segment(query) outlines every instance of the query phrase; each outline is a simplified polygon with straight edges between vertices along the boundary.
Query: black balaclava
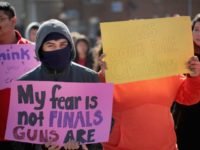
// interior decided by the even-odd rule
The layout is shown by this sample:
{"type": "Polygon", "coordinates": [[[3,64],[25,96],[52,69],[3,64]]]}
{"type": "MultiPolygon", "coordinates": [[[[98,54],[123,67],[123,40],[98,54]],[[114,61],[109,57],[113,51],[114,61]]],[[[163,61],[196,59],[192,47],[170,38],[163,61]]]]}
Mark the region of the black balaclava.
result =
{"type": "MultiPolygon", "coordinates": [[[[70,64],[71,60],[71,45],[69,44],[68,43],[67,47],[57,50],[49,52],[46,52],[42,50],[42,46],[40,49],[40,59],[43,65],[49,69],[54,71],[58,71],[59,72],[64,70],[70,64]]],[[[43,40],[43,44],[42,45],[46,42],[52,40],[66,39],[67,38],[63,35],[59,33],[51,33],[46,36],[47,37],[43,40]]]]}

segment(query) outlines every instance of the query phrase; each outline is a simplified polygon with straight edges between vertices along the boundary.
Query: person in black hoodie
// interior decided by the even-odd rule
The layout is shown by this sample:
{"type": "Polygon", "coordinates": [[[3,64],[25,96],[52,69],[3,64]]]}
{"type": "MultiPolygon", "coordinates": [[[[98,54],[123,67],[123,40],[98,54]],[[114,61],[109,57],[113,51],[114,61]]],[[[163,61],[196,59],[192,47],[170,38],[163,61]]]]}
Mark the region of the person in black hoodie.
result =
{"type": "Polygon", "coordinates": [[[77,82],[98,82],[98,77],[97,73],[85,67],[79,65],[71,61],[75,58],[76,54],[72,38],[71,37],[70,33],[66,25],[58,20],[52,19],[48,21],[47,21],[42,24],[41,25],[37,33],[36,40],[36,45],[35,50],[37,58],[41,61],[41,65],[38,66],[38,67],[24,75],[21,79],[22,80],[26,80],[47,81],[54,81],[77,82]]]}
{"type": "MultiPolygon", "coordinates": [[[[177,136],[177,141],[179,150],[200,150],[200,107],[200,103],[190,106],[187,106],[187,107],[180,104],[176,103],[174,109],[174,113],[173,113],[175,121],[176,132],[177,136]]],[[[195,51],[195,55],[198,56],[198,57],[200,61],[200,14],[199,14],[193,19],[192,26],[193,38],[195,51]]]]}
{"type": "MultiPolygon", "coordinates": [[[[51,19],[41,24],[37,33],[36,38],[36,45],[35,50],[37,58],[41,61],[41,65],[40,65],[34,69],[22,76],[19,80],[40,81],[52,81],[73,82],[99,82],[99,79],[97,73],[93,71],[88,68],[81,66],[71,61],[75,58],[75,50],[72,38],[67,26],[63,23],[55,19],[51,19]]],[[[65,150],[66,149],[82,149],[78,142],[71,142],[71,144],[65,144],[65,150]]],[[[61,147],[55,145],[47,144],[46,143],[46,147],[42,146],[41,145],[41,149],[53,149],[57,150],[61,147]]],[[[96,145],[96,144],[88,145],[88,149],[92,149],[96,145]]],[[[64,149],[63,147],[60,149],[64,149]]]]}

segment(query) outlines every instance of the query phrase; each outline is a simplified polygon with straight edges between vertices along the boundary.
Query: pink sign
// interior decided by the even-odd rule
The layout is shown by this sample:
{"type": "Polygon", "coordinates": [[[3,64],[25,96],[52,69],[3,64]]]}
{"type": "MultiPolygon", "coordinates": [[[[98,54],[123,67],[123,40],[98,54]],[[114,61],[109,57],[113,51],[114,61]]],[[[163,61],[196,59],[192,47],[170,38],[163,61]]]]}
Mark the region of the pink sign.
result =
{"type": "Polygon", "coordinates": [[[11,97],[5,139],[39,144],[43,144],[51,139],[53,142],[62,146],[65,143],[70,140],[78,141],[81,143],[95,143],[108,141],[110,130],[111,122],[113,91],[113,84],[97,83],[73,83],[59,82],[37,81],[13,81],[11,88],[11,97]]]}
{"type": "Polygon", "coordinates": [[[40,64],[39,63],[35,57],[35,49],[34,51],[35,46],[30,44],[11,44],[7,45],[0,45],[0,68],[1,72],[0,85],[0,89],[2,89],[10,87],[10,85],[11,81],[15,80],[25,73],[26,72],[40,64]]]}

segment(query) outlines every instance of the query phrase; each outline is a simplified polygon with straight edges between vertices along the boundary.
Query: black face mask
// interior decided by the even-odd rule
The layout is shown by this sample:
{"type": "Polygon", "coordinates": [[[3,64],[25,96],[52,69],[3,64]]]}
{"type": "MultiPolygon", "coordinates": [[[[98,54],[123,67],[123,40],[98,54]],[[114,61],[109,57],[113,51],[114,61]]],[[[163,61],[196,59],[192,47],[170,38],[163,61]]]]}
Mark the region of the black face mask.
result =
{"type": "Polygon", "coordinates": [[[67,47],[50,52],[46,52],[42,51],[41,54],[42,54],[41,61],[43,65],[44,63],[44,67],[45,66],[49,69],[58,71],[62,71],[70,64],[71,60],[71,46],[67,46],[67,47]]]}

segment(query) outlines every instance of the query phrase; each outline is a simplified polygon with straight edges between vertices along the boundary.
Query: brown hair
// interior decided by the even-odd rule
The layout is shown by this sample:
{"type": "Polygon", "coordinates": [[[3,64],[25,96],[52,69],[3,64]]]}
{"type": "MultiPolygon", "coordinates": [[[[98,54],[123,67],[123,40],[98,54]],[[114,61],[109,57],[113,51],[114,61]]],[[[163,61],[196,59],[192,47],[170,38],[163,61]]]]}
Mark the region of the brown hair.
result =
{"type": "Polygon", "coordinates": [[[198,14],[194,17],[194,18],[192,22],[192,30],[193,30],[196,23],[196,22],[200,22],[200,13],[198,14]]]}
{"type": "Polygon", "coordinates": [[[99,72],[101,68],[100,67],[99,62],[99,58],[103,53],[103,49],[102,44],[100,41],[93,49],[94,63],[94,70],[97,72],[99,72]]]}
{"type": "MultiPolygon", "coordinates": [[[[194,27],[197,22],[200,22],[200,13],[198,14],[194,17],[194,18],[192,22],[192,32],[194,29],[194,27]]],[[[200,60],[200,46],[198,46],[194,41],[195,56],[196,54],[199,58],[200,60]]]]}

